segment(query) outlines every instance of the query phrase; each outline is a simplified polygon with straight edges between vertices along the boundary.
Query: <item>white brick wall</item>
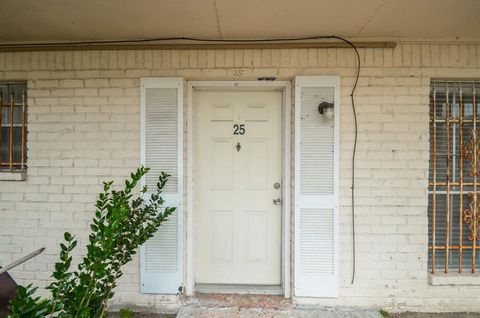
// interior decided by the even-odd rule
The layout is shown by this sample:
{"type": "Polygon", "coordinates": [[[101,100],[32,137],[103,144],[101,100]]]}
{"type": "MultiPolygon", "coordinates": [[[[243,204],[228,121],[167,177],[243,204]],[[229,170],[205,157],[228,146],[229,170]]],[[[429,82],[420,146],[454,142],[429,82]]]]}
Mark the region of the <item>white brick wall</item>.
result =
{"type": "MultiPolygon", "coordinates": [[[[151,76],[182,76],[189,80],[253,80],[260,76],[275,76],[279,79],[290,80],[296,75],[341,75],[342,110],[341,119],[341,229],[340,241],[341,289],[339,299],[295,299],[302,304],[378,306],[397,310],[448,311],[480,310],[479,287],[429,286],[427,280],[427,245],[428,99],[430,77],[480,78],[480,44],[414,44],[405,42],[392,49],[360,49],[363,70],[356,96],[359,125],[359,139],[357,161],[356,219],[357,225],[357,269],[355,285],[351,285],[350,161],[353,138],[353,118],[350,106],[349,95],[354,79],[355,57],[349,49],[321,49],[157,51],[101,51],[0,53],[0,80],[28,80],[29,93],[28,178],[26,182],[0,182],[0,264],[5,264],[40,246],[47,246],[45,254],[11,272],[22,283],[32,282],[44,286],[48,281],[53,263],[57,257],[59,240],[65,230],[73,231],[85,243],[94,202],[102,181],[109,179],[120,181],[139,164],[139,78],[151,76]]],[[[139,293],[139,263],[136,259],[126,267],[115,298],[116,303],[134,303],[153,306],[176,305],[177,296],[143,295],[139,293]]]]}

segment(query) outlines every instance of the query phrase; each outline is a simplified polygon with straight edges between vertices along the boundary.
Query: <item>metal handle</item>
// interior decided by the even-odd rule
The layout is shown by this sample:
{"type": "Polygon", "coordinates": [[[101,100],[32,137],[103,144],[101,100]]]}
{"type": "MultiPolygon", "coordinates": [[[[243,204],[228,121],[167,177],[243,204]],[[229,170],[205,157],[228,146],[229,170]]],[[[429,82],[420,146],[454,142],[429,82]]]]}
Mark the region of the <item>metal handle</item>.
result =
{"type": "Polygon", "coordinates": [[[45,250],[45,248],[41,248],[17,260],[3,268],[0,269],[0,275],[17,266],[40,254],[45,250]]]}
{"type": "Polygon", "coordinates": [[[279,198],[275,198],[274,197],[273,202],[275,205],[280,205],[281,203],[281,199],[279,198]]]}

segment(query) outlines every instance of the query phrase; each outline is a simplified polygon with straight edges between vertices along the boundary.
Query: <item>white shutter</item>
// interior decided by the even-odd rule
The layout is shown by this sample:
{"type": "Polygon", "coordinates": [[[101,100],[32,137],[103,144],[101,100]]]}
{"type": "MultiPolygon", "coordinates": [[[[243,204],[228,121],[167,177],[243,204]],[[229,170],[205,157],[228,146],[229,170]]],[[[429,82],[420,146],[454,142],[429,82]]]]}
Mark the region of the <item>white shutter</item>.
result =
{"type": "Polygon", "coordinates": [[[141,161],[143,165],[151,169],[142,182],[148,186],[149,191],[155,191],[160,172],[164,171],[171,175],[167,183],[162,196],[165,200],[165,206],[176,207],[177,209],[167,222],[162,225],[157,233],[141,247],[141,292],[146,293],[164,293],[169,294],[178,292],[179,287],[183,285],[183,166],[183,78],[146,78],[141,80],[141,161]]]}
{"type": "Polygon", "coordinates": [[[295,78],[295,256],[295,295],[309,297],[337,297],[339,285],[338,248],[338,217],[339,121],[339,78],[335,76],[300,76],[295,78]],[[323,102],[334,103],[333,118],[328,120],[318,112],[318,105],[323,102]]]}

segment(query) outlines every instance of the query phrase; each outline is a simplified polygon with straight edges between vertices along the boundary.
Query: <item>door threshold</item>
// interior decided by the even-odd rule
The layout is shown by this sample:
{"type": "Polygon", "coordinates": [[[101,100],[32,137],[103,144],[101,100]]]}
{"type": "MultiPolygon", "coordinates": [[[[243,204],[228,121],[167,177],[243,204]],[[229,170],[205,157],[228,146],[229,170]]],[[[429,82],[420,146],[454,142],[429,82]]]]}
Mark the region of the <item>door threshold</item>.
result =
{"type": "Polygon", "coordinates": [[[283,295],[283,290],[282,286],[276,285],[262,285],[224,284],[195,284],[195,291],[199,293],[212,294],[249,294],[272,295],[283,295]]]}

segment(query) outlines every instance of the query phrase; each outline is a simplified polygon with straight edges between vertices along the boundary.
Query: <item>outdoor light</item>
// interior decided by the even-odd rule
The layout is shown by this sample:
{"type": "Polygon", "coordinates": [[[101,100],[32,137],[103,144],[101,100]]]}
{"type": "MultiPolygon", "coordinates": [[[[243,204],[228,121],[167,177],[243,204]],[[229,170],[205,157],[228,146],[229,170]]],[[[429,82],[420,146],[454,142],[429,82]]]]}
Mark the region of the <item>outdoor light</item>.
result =
{"type": "Polygon", "coordinates": [[[275,81],[276,79],[276,77],[270,77],[266,76],[268,77],[258,77],[257,80],[260,81],[275,81]]]}
{"type": "Polygon", "coordinates": [[[318,109],[319,113],[323,116],[323,118],[327,120],[331,120],[333,117],[333,112],[334,104],[329,102],[323,102],[319,104],[318,109]]]}

